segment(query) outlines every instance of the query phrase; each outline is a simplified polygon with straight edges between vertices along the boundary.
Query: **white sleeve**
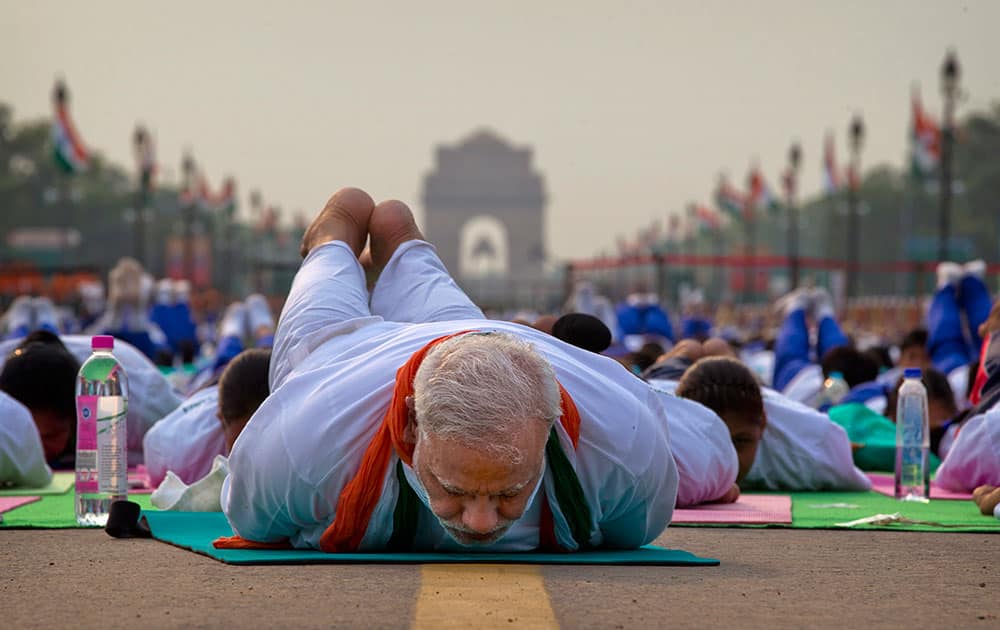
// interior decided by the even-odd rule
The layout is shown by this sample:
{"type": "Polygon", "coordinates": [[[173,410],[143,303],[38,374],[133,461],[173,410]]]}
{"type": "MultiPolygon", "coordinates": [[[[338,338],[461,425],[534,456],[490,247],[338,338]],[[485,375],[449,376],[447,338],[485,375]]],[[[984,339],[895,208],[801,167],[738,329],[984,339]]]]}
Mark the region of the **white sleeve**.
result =
{"type": "Polygon", "coordinates": [[[969,492],[981,485],[1000,485],[1000,409],[985,414],[972,417],[959,429],[956,440],[936,473],[935,480],[939,485],[952,490],[969,492]]]}
{"type": "Polygon", "coordinates": [[[676,462],[679,478],[676,507],[686,507],[714,501],[725,495],[735,483],[739,470],[738,458],[727,426],[713,411],[695,402],[682,399],[663,392],[659,398],[664,406],[669,427],[671,451],[676,462]]]}
{"type": "Polygon", "coordinates": [[[29,410],[4,392],[0,392],[0,485],[9,484],[26,487],[43,487],[51,482],[52,473],[46,463],[40,436],[29,410]]]}
{"type": "MultiPolygon", "coordinates": [[[[229,458],[230,472],[223,485],[221,496],[222,509],[236,534],[253,541],[268,542],[290,539],[293,545],[302,547],[315,546],[303,542],[304,538],[315,530],[320,522],[328,524],[333,518],[323,518],[335,509],[336,497],[320,497],[314,485],[303,479],[296,472],[293,457],[286,445],[284,424],[291,419],[291,412],[284,406],[281,395],[272,395],[267,398],[242,431],[233,448],[229,458]]],[[[323,462],[303,462],[304,465],[324,466],[323,462]]],[[[306,439],[318,440],[323,438],[317,434],[306,439]]],[[[301,459],[303,450],[295,450],[301,459]]]]}
{"type": "MultiPolygon", "coordinates": [[[[632,390],[632,395],[621,395],[617,389],[614,396],[573,396],[581,414],[581,441],[576,453],[578,477],[588,497],[592,498],[592,514],[600,533],[599,546],[613,548],[636,548],[654,540],[670,522],[677,496],[678,480],[677,466],[670,452],[670,439],[665,413],[656,392],[621,368],[623,379],[641,384],[644,391],[632,390]],[[606,401],[597,408],[590,407],[595,398],[613,398],[613,403],[606,401]],[[600,417],[604,426],[592,426],[588,421],[600,417]]],[[[568,391],[582,391],[572,379],[564,373],[559,377],[568,391]]],[[[615,382],[608,380],[600,385],[608,389],[615,388],[615,382]]]]}
{"type": "Polygon", "coordinates": [[[277,325],[269,371],[270,391],[276,391],[294,369],[300,363],[315,349],[334,336],[351,332],[367,324],[382,320],[371,315],[364,271],[353,252],[345,242],[332,241],[315,248],[307,255],[295,276],[277,325]]]}
{"type": "Polygon", "coordinates": [[[808,491],[827,490],[863,491],[871,489],[871,481],[854,464],[850,441],[844,429],[834,423],[824,414],[791,400],[772,390],[763,389],[768,423],[758,449],[755,462],[745,480],[747,486],[776,490],[808,491]]]}
{"type": "Polygon", "coordinates": [[[221,424],[216,415],[218,408],[218,386],[212,386],[198,392],[153,426],[146,434],[143,440],[144,459],[152,486],[157,487],[169,471],[173,471],[185,484],[190,484],[202,478],[210,472],[215,456],[225,454],[225,438],[221,424]]]}

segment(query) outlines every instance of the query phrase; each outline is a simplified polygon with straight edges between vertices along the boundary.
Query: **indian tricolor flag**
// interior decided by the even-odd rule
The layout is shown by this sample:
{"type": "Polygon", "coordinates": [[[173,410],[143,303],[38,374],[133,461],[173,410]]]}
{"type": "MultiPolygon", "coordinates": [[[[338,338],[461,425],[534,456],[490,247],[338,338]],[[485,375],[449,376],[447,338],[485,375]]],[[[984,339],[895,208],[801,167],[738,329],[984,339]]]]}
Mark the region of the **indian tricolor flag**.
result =
{"type": "Polygon", "coordinates": [[[914,176],[922,178],[931,175],[938,167],[940,161],[941,141],[941,131],[937,124],[923,108],[918,92],[914,90],[912,96],[911,164],[911,171],[914,176]]]}
{"type": "Polygon", "coordinates": [[[720,178],[716,191],[715,200],[719,208],[734,218],[742,218],[746,205],[746,198],[744,194],[733,187],[725,176],[720,178]]]}
{"type": "Polygon", "coordinates": [[[707,232],[719,230],[722,224],[721,217],[706,205],[696,203],[691,205],[693,215],[700,229],[707,232]]]}
{"type": "Polygon", "coordinates": [[[775,196],[758,168],[754,167],[750,176],[750,196],[753,206],[757,209],[766,209],[774,211],[780,208],[780,204],[775,196]]]}
{"type": "Polygon", "coordinates": [[[83,171],[87,166],[89,159],[89,155],[80,138],[70,117],[68,109],[68,91],[61,81],[56,84],[53,96],[54,113],[53,128],[54,157],[57,165],[66,172],[71,174],[83,171]]]}
{"type": "Polygon", "coordinates": [[[835,194],[841,189],[842,185],[841,178],[838,172],[835,158],[834,141],[832,134],[828,133],[825,140],[823,166],[823,187],[826,194],[830,195],[835,194]]]}

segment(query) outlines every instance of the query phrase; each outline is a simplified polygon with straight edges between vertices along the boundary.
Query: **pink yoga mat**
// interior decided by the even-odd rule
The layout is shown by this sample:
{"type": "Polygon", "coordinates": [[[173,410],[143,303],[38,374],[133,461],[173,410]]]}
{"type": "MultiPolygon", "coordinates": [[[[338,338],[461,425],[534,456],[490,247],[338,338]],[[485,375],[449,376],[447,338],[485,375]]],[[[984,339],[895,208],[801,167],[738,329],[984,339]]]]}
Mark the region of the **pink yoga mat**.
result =
{"type": "MultiPolygon", "coordinates": [[[[881,473],[874,473],[868,472],[867,475],[871,480],[873,485],[872,490],[881,494],[888,496],[894,496],[894,479],[893,475],[881,473]]],[[[930,491],[930,498],[935,499],[964,500],[972,500],[972,493],[958,492],[949,490],[938,485],[932,481],[930,491]]]]}
{"type": "Polygon", "coordinates": [[[154,489],[150,485],[148,471],[144,464],[128,470],[128,494],[147,494],[152,493],[154,489]]]}
{"type": "Polygon", "coordinates": [[[22,506],[39,500],[40,496],[15,496],[13,497],[0,497],[0,514],[22,506]]]}
{"type": "Polygon", "coordinates": [[[680,524],[717,523],[746,524],[792,524],[791,505],[791,497],[787,495],[762,495],[746,494],[741,496],[737,502],[728,504],[707,504],[690,508],[679,508],[674,510],[672,522],[680,524]]]}

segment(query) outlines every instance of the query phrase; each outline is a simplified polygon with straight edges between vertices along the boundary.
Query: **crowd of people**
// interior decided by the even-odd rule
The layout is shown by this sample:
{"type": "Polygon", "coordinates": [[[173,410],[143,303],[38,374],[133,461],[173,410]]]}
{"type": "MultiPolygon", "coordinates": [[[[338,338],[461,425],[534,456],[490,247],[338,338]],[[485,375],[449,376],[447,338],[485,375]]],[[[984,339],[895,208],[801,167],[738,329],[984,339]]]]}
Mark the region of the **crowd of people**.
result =
{"type": "Polygon", "coordinates": [[[485,549],[499,551],[638,547],[661,535],[676,507],[737,500],[745,490],[870,490],[865,471],[894,469],[896,393],[903,368],[920,367],[929,400],[932,460],[937,484],[972,494],[984,514],[1000,515],[1000,303],[991,299],[982,264],[942,263],[923,323],[894,340],[857,328],[845,331],[825,289],[796,289],[770,308],[780,320],[772,339],[751,334],[725,312],[687,304],[681,317],[672,319],[656,295],[639,290],[617,305],[580,280],[560,313],[489,320],[451,278],[403,202],[376,202],[361,189],[337,191],[304,234],[301,264],[276,323],[268,300],[257,294],[233,303],[216,319],[195,320],[186,283],[152,279],[135,260],[124,259],[109,273],[107,300],[91,287],[75,317],[66,316],[46,297],[20,296],[5,313],[0,358],[0,484],[46,485],[54,468],[72,468],[75,454],[75,379],[92,334],[110,334],[129,379],[128,434],[129,462],[145,464],[163,507],[222,510],[236,534],[215,544],[222,547],[295,546],[329,551],[485,549]]]}

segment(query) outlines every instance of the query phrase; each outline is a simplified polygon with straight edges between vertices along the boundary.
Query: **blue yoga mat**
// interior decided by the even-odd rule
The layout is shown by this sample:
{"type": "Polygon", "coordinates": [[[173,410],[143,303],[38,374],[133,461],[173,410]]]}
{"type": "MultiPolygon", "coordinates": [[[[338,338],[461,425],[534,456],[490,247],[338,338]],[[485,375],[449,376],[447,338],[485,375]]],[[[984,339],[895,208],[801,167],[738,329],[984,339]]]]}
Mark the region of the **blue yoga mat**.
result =
{"type": "Polygon", "coordinates": [[[233,532],[222,513],[153,511],[143,513],[155,539],[208,556],[229,564],[251,565],[264,564],[313,564],[317,563],[396,564],[455,563],[548,564],[696,566],[718,566],[719,560],[699,557],[685,551],[649,546],[634,550],[604,550],[562,554],[554,553],[358,553],[330,554],[314,550],[265,550],[215,549],[211,542],[221,536],[231,536],[233,532]]]}

